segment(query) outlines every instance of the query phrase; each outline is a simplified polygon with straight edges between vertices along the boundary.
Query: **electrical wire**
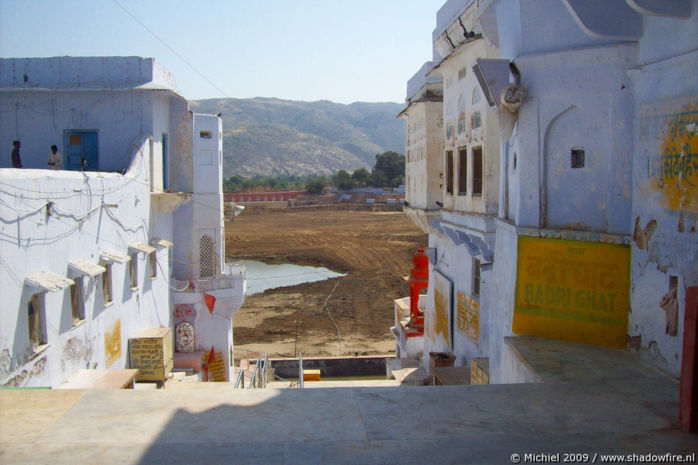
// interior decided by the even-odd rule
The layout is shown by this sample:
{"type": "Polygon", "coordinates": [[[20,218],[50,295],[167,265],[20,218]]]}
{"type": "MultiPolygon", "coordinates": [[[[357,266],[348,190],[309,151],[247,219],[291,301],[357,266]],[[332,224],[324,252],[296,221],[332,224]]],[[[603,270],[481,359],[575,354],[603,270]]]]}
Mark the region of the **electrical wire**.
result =
{"type": "Polygon", "coordinates": [[[127,9],[117,0],[113,0],[113,2],[135,21],[139,24],[149,33],[164,45],[189,67],[225,97],[230,98],[225,91],[224,91],[211,80],[201,72],[163,39],[127,9]]]}

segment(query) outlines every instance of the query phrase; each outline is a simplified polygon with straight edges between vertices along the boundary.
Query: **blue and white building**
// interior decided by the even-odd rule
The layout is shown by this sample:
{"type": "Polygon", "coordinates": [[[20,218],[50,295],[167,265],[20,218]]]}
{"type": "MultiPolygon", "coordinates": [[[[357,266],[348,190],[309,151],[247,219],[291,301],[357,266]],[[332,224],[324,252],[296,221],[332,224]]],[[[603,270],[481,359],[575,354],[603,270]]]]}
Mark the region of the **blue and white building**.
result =
{"type": "Polygon", "coordinates": [[[4,293],[0,309],[0,384],[6,386],[57,386],[77,369],[128,367],[128,338],[141,328],[171,327],[177,335],[178,316],[186,313],[192,342],[176,345],[191,353],[220,353],[225,366],[232,372],[232,314],[242,305],[245,289],[245,270],[226,268],[223,227],[221,123],[219,117],[191,113],[187,100],[178,93],[171,75],[155,60],[133,57],[12,58],[0,60],[0,146],[7,148],[7,156],[0,159],[0,285],[4,293]],[[48,170],[47,159],[50,145],[57,145],[64,165],[61,171],[48,170]],[[22,169],[12,169],[9,155],[15,140],[19,140],[22,169]]]}
{"type": "MultiPolygon", "coordinates": [[[[427,78],[440,77],[442,88],[441,120],[435,114],[424,138],[432,148],[421,165],[408,165],[407,213],[430,234],[431,277],[427,299],[423,359],[426,367],[429,351],[446,352],[456,356],[456,365],[467,365],[474,359],[488,358],[491,383],[530,381],[506,341],[519,335],[532,335],[630,349],[677,377],[695,360],[695,330],[698,265],[696,150],[698,141],[698,1],[680,0],[675,2],[578,0],[450,0],[438,11],[432,61],[409,81],[405,115],[409,127],[421,127],[419,88],[436,85],[427,78]],[[467,164],[482,156],[482,196],[476,199],[470,189],[480,187],[470,176],[479,172],[461,162],[461,146],[467,164]],[[474,112],[480,112],[481,136],[474,131],[474,112]],[[466,138],[459,137],[459,120],[465,120],[466,138]],[[478,102],[468,85],[483,92],[478,102]],[[475,144],[482,144],[482,155],[472,153],[475,144]],[[421,179],[413,189],[410,179],[421,179]],[[468,188],[460,189],[461,178],[468,188]]],[[[408,132],[407,150],[414,144],[408,132]]]]}

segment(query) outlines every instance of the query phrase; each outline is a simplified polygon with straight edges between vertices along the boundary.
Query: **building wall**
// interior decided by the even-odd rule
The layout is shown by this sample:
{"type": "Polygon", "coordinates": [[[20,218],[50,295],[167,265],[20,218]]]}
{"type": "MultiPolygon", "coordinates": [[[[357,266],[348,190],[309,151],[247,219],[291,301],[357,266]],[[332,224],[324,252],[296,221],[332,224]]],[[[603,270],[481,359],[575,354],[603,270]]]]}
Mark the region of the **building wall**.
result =
{"type": "Polygon", "coordinates": [[[444,97],[443,102],[445,151],[452,151],[454,156],[453,169],[453,195],[447,192],[447,177],[444,153],[444,181],[442,189],[444,208],[454,210],[478,213],[496,214],[498,210],[499,168],[498,121],[495,110],[489,108],[472,70],[477,58],[494,58],[498,56],[497,51],[482,39],[476,39],[463,44],[450,56],[441,63],[439,68],[433,72],[443,76],[444,86],[444,97]],[[473,151],[476,147],[482,150],[483,164],[481,195],[473,192],[473,151]],[[460,158],[459,152],[463,149],[467,150],[467,185],[465,191],[459,183],[460,158]]]}
{"type": "Polygon", "coordinates": [[[456,366],[469,366],[470,360],[476,357],[487,356],[490,348],[488,331],[489,311],[489,298],[487,291],[489,276],[487,271],[481,270],[480,295],[475,295],[473,287],[473,266],[475,257],[464,245],[456,245],[448,236],[437,234],[430,234],[430,246],[436,249],[436,263],[430,272],[429,293],[427,297],[426,314],[427,312],[424,345],[424,353],[428,360],[428,352],[451,352],[457,356],[456,366]],[[449,325],[448,340],[439,334],[437,310],[434,289],[437,288],[435,270],[452,283],[452,287],[447,314],[449,325]]]}
{"type": "Polygon", "coordinates": [[[658,365],[676,375],[680,373],[687,287],[698,285],[698,221],[698,177],[695,162],[698,150],[698,81],[686,77],[698,74],[698,2],[692,1],[692,17],[685,19],[645,16],[643,20],[643,36],[639,43],[639,65],[630,69],[628,74],[634,88],[633,195],[631,222],[633,226],[631,308],[629,327],[630,343],[658,365]]]}
{"type": "Polygon", "coordinates": [[[153,58],[131,57],[64,57],[46,58],[3,58],[0,70],[0,88],[57,90],[64,89],[94,90],[99,89],[130,89],[145,85],[176,90],[176,84],[172,75],[153,58]]]}
{"type": "Polygon", "coordinates": [[[502,57],[512,59],[524,56],[563,50],[572,50],[609,44],[615,41],[591,37],[584,33],[574,21],[562,1],[554,0],[541,0],[533,2],[518,0],[496,0],[495,5],[497,16],[500,52],[502,57]]]}
{"type": "Polygon", "coordinates": [[[443,140],[441,136],[442,121],[441,102],[414,102],[407,111],[406,160],[406,200],[410,206],[420,209],[431,210],[437,208],[436,202],[441,200],[441,176],[443,172],[443,140]]]}
{"type": "MultiPolygon", "coordinates": [[[[85,277],[85,319],[77,325],[72,324],[70,288],[45,293],[45,329],[48,345],[36,355],[31,348],[28,329],[28,302],[35,290],[23,282],[27,275],[40,271],[50,271],[62,276],[70,276],[68,262],[80,258],[97,264],[104,249],[111,249],[129,255],[128,245],[133,242],[150,243],[151,230],[148,176],[149,140],[142,141],[127,175],[104,173],[76,173],[65,171],[31,170],[0,170],[0,215],[3,219],[1,249],[0,285],[3,289],[2,324],[0,328],[0,384],[14,386],[57,386],[72,372],[82,368],[123,368],[127,366],[129,335],[141,327],[170,326],[168,277],[159,273],[156,279],[150,280],[148,257],[138,252],[138,289],[130,289],[129,263],[112,265],[113,304],[104,305],[102,275],[93,278],[85,277]],[[47,210],[47,198],[51,203],[47,210]]],[[[157,260],[163,270],[169,270],[170,265],[167,248],[157,248],[157,260]]]]}
{"type": "Polygon", "coordinates": [[[152,132],[152,120],[148,92],[94,92],[90,91],[78,92],[63,91],[50,93],[37,91],[10,92],[0,91],[0,145],[6,154],[0,158],[0,167],[11,167],[10,154],[13,140],[21,140],[21,160],[24,168],[48,169],[47,160],[50,146],[56,144],[60,153],[65,156],[67,147],[64,138],[64,130],[98,130],[98,142],[99,170],[120,172],[128,167],[131,146],[135,141],[137,135],[152,132]],[[132,133],[131,137],[123,136],[132,133]]]}
{"type": "MultiPolygon", "coordinates": [[[[47,158],[50,145],[56,144],[64,158],[67,150],[64,134],[66,130],[98,130],[98,144],[99,166],[86,168],[90,170],[122,172],[128,168],[133,144],[139,144],[140,134],[153,134],[154,154],[159,157],[162,132],[169,132],[167,116],[170,98],[181,100],[186,108],[186,101],[173,92],[175,84],[171,75],[153,59],[134,57],[61,57],[57,58],[12,58],[0,60],[0,147],[11,150],[13,140],[20,140],[22,161],[25,168],[47,168],[47,158]]],[[[9,157],[0,157],[0,167],[11,167],[9,157]]],[[[161,162],[154,163],[156,179],[160,179],[161,162]]]]}
{"type": "MultiPolygon", "coordinates": [[[[489,27],[483,44],[498,43],[500,56],[514,62],[526,95],[517,115],[499,118],[516,120],[512,131],[500,133],[487,130],[496,114],[483,115],[483,139],[503,161],[500,193],[504,197],[479,205],[471,199],[459,199],[456,178],[453,197],[444,193],[442,212],[428,220],[431,246],[436,249],[434,275],[430,280],[426,312],[425,352],[449,350],[466,359],[476,354],[490,357],[491,382],[514,382],[530,379],[505,344],[505,338],[519,333],[633,348],[677,376],[680,370],[686,290],[698,282],[696,243],[698,223],[695,158],[698,142],[698,81],[688,78],[698,73],[698,0],[690,1],[690,18],[662,17],[666,5],[653,3],[654,15],[636,12],[631,2],[613,2],[599,9],[600,3],[503,0],[473,4],[452,0],[440,9],[433,38],[438,53],[447,57],[429,74],[443,76],[445,151],[480,142],[478,135],[468,131],[459,138],[458,118],[472,110],[457,104],[477,56],[497,56],[491,45],[476,46],[476,38],[454,50],[466,30],[481,31],[477,18],[484,7],[488,22],[495,12],[497,28],[489,27]],[[457,329],[457,289],[472,283],[472,257],[486,258],[490,249],[495,251],[481,271],[481,333],[489,347],[473,346],[472,338],[460,340],[457,329]],[[503,204],[495,228],[477,221],[485,217],[497,200],[503,204]],[[449,294],[448,316],[440,315],[438,292],[449,294]],[[539,279],[539,295],[525,294],[525,284],[539,279]],[[446,320],[454,337],[442,328],[446,320]],[[496,228],[496,241],[488,238],[496,228]],[[453,20],[459,14],[464,24],[453,20]]],[[[427,215],[407,211],[418,219],[427,215]]],[[[457,177],[457,161],[452,172],[457,177]]]]}
{"type": "Polygon", "coordinates": [[[224,241],[222,180],[222,120],[214,115],[206,115],[194,114],[194,123],[193,149],[194,157],[194,218],[196,247],[201,258],[201,239],[205,234],[213,240],[212,263],[214,275],[224,273],[225,246],[224,241]]]}
{"type": "Polygon", "coordinates": [[[628,234],[630,221],[631,155],[632,98],[629,80],[625,74],[626,65],[634,59],[635,51],[632,46],[614,46],[520,57],[515,61],[522,74],[522,84],[528,91],[527,99],[519,113],[516,129],[517,147],[510,151],[517,154],[517,167],[509,191],[509,198],[518,200],[512,219],[519,225],[628,234]],[[572,150],[583,150],[585,159],[583,168],[571,168],[572,150]]]}
{"type": "Polygon", "coordinates": [[[188,104],[185,100],[172,99],[170,105],[170,129],[168,135],[169,151],[173,156],[168,157],[167,163],[168,169],[168,185],[165,189],[175,192],[182,192],[189,193],[193,191],[193,115],[188,109],[188,104]]]}

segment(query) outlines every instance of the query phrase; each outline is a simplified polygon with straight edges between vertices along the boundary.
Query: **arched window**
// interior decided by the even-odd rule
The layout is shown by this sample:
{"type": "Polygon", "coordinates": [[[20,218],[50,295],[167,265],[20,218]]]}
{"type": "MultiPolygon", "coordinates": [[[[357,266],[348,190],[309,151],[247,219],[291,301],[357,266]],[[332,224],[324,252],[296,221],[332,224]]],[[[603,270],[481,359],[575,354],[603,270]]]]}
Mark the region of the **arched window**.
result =
{"type": "Polygon", "coordinates": [[[466,131],[466,100],[464,95],[460,95],[458,103],[458,135],[466,131]]]}
{"type": "Polygon", "coordinates": [[[472,105],[478,104],[481,100],[481,95],[480,88],[477,86],[476,86],[473,91],[472,96],[472,105]]]}
{"type": "Polygon", "coordinates": [[[479,111],[473,113],[472,118],[472,129],[476,129],[481,127],[481,115],[479,111]]]}
{"type": "Polygon", "coordinates": [[[209,235],[203,235],[200,240],[200,277],[210,277],[214,276],[215,272],[214,247],[214,241],[209,235]]]}

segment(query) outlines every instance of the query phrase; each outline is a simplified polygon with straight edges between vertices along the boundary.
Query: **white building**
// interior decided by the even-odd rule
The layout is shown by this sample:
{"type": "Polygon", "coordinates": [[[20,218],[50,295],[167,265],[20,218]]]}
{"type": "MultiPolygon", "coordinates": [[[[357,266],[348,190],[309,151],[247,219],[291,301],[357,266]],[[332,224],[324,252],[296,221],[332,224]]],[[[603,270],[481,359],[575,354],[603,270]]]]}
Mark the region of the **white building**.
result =
{"type": "MultiPolygon", "coordinates": [[[[417,75],[443,76],[443,117],[445,129],[433,128],[443,136],[445,164],[435,155],[411,176],[426,175],[425,189],[436,189],[436,194],[407,189],[408,216],[428,219],[432,266],[426,312],[425,352],[434,348],[457,355],[456,365],[466,365],[476,356],[488,357],[492,382],[515,382],[528,379],[524,367],[517,363],[505,339],[518,335],[530,335],[632,349],[687,383],[696,360],[695,330],[698,275],[697,204],[695,152],[698,147],[698,1],[654,2],[635,0],[608,2],[600,0],[494,0],[488,1],[450,0],[439,10],[433,39],[437,65],[417,75]],[[448,127],[459,101],[449,88],[458,82],[462,62],[464,76],[474,75],[483,94],[482,107],[484,162],[499,172],[483,174],[498,192],[484,193],[481,204],[457,196],[457,161],[450,168],[448,156],[466,142],[471,156],[473,141],[460,141],[448,127]],[[480,259],[480,297],[477,312],[471,300],[459,298],[459,293],[468,294],[473,269],[467,256],[480,259]],[[419,199],[440,193],[442,206],[438,213],[419,199]],[[463,334],[458,325],[462,322],[480,322],[463,334]],[[472,46],[480,32],[483,44],[479,50],[472,46]],[[430,324],[441,337],[429,338],[430,324]],[[487,147],[497,147],[496,162],[487,147]]],[[[408,85],[407,125],[412,123],[414,102],[408,85]]],[[[477,107],[465,105],[466,116],[477,107]]]]}
{"type": "Polygon", "coordinates": [[[0,146],[7,147],[7,156],[0,158],[1,167],[9,168],[12,142],[19,139],[23,169],[0,169],[0,286],[3,290],[0,335],[0,384],[7,386],[57,386],[74,371],[84,368],[128,368],[128,338],[141,328],[172,327],[177,321],[175,305],[184,299],[189,302],[195,341],[184,350],[221,353],[226,367],[230,365],[228,354],[232,351],[231,316],[242,303],[245,288],[244,271],[225,269],[222,223],[220,120],[216,116],[192,115],[184,98],[177,93],[171,75],[153,59],[112,57],[0,59],[0,146]],[[50,146],[55,144],[63,158],[63,171],[48,171],[47,161],[50,146]],[[207,294],[217,299],[210,313],[205,304],[207,294]],[[176,285],[185,280],[187,287],[176,285]]]}

